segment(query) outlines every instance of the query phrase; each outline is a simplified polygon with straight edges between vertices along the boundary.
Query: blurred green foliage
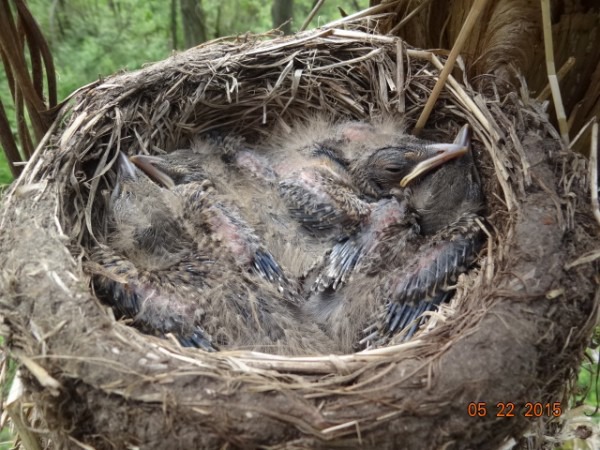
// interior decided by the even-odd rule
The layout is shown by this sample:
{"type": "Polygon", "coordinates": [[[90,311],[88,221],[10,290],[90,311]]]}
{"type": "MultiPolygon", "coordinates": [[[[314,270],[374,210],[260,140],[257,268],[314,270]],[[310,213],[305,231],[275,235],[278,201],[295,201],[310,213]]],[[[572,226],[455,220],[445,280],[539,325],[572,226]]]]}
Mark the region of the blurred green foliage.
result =
{"type": "Polygon", "coordinates": [[[12,175],[5,157],[4,152],[0,152],[0,186],[6,184],[10,183],[12,180],[12,175]]]}
{"type": "Polygon", "coordinates": [[[598,389],[600,389],[599,368],[598,364],[599,354],[598,348],[591,348],[587,350],[588,359],[584,359],[581,367],[579,373],[577,385],[574,394],[574,400],[576,404],[581,404],[585,403],[595,408],[598,407],[593,416],[597,422],[600,422],[600,406],[598,402],[598,389]]]}
{"type": "MultiPolygon", "coordinates": [[[[91,1],[87,0],[65,0],[57,2],[48,2],[44,0],[30,0],[28,4],[32,13],[40,25],[51,47],[58,76],[59,98],[63,98],[76,89],[103,76],[107,76],[120,70],[133,70],[147,63],[162,60],[171,54],[174,42],[171,32],[171,3],[163,0],[150,0],[143,2],[136,0],[91,1]]],[[[206,16],[206,26],[209,37],[213,38],[250,32],[259,33],[272,29],[271,12],[271,0],[203,0],[201,4],[206,16]]],[[[337,5],[349,13],[356,12],[356,7],[365,8],[369,0],[352,1],[348,0],[327,0],[310,26],[315,26],[340,17],[337,5]]],[[[312,7],[313,0],[295,0],[293,29],[298,29],[312,7]]],[[[176,4],[176,40],[180,48],[183,42],[180,11],[176,4]]]]}
{"type": "Polygon", "coordinates": [[[134,0],[102,1],[69,0],[51,3],[41,0],[33,0],[28,3],[32,13],[37,20],[49,43],[54,57],[57,74],[59,99],[65,98],[72,91],[103,76],[109,75],[122,69],[129,70],[135,69],[148,62],[164,59],[172,49],[169,34],[169,2],[153,0],[142,2],[134,0]]]}

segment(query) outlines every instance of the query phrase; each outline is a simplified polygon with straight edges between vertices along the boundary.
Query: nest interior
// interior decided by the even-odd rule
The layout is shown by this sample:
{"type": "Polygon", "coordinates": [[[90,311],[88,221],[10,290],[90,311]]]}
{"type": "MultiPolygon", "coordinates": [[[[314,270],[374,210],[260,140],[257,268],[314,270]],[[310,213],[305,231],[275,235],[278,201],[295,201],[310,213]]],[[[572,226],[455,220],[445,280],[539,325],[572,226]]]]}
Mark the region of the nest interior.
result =
{"type": "Polygon", "coordinates": [[[427,333],[404,344],[351,355],[296,358],[240,352],[205,353],[178,347],[175,343],[146,336],[119,322],[92,295],[84,267],[99,210],[97,206],[119,149],[128,153],[166,151],[184,147],[195,135],[215,129],[233,131],[253,140],[319,112],[342,118],[400,117],[410,124],[416,121],[439,73],[439,58],[433,53],[410,49],[397,38],[369,34],[359,26],[355,30],[327,29],[271,40],[256,38],[208,43],[136,72],[117,75],[81,89],[66,107],[2,205],[0,306],[7,349],[21,364],[26,400],[19,409],[35,425],[34,438],[44,446],[70,447],[78,443],[97,448],[219,448],[223,447],[316,448],[346,447],[383,448],[493,448],[533,427],[541,445],[553,417],[525,417],[525,402],[563,402],[592,330],[599,298],[594,280],[598,267],[581,256],[598,245],[597,226],[590,211],[587,166],[583,158],[562,148],[545,112],[522,91],[503,96],[473,91],[466,80],[450,79],[429,121],[429,134],[447,137],[466,121],[472,125],[479,172],[485,181],[488,242],[474,269],[460,279],[450,312],[427,333]],[[514,418],[499,417],[498,403],[515,403],[514,418]],[[486,414],[471,418],[468,405],[481,402],[487,406],[486,414]]]}

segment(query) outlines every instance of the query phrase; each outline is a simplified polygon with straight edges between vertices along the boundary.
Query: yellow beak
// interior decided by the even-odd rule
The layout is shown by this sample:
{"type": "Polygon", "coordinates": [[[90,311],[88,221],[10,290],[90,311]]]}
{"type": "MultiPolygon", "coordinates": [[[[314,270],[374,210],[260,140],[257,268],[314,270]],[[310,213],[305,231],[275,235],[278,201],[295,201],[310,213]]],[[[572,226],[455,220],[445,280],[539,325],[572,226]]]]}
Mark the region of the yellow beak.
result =
{"type": "Polygon", "coordinates": [[[412,171],[401,180],[400,186],[404,188],[413,180],[446,162],[459,157],[467,153],[470,147],[470,129],[468,123],[462,127],[453,143],[449,144],[445,143],[441,144],[431,144],[426,147],[427,155],[432,155],[415,166],[412,171]]]}
{"type": "Polygon", "coordinates": [[[172,189],[175,187],[175,183],[171,177],[156,167],[153,163],[157,163],[162,161],[160,157],[145,155],[135,155],[130,157],[130,161],[154,181],[159,184],[168,189],[172,189]]]}

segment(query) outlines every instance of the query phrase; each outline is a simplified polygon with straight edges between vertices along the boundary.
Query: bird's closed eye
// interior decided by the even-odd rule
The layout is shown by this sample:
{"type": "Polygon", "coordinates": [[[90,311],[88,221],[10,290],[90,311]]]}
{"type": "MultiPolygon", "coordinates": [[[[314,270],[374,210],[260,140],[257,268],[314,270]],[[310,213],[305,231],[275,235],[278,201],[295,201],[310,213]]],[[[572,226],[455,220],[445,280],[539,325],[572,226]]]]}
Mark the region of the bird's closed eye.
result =
{"type": "Polygon", "coordinates": [[[385,170],[391,173],[398,173],[402,172],[403,168],[398,166],[389,166],[385,168],[385,170]]]}

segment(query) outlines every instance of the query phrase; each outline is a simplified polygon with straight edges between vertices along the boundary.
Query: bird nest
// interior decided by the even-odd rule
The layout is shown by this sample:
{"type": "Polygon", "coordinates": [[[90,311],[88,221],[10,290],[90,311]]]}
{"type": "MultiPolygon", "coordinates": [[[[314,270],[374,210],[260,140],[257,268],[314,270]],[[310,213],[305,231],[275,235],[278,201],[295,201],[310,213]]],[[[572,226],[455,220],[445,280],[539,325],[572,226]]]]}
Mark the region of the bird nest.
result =
{"type": "Polygon", "coordinates": [[[132,448],[265,448],[494,448],[533,429],[540,447],[564,403],[591,332],[599,299],[593,279],[599,268],[585,253],[598,246],[597,226],[589,206],[589,181],[585,159],[563,148],[542,107],[529,99],[524,89],[498,99],[491,83],[489,93],[475,93],[466,82],[450,77],[428,122],[431,135],[447,137],[466,122],[473,128],[475,154],[486,198],[486,223],[481,224],[489,238],[473,269],[458,279],[456,297],[436,315],[426,331],[404,343],[347,355],[308,357],[289,357],[241,351],[209,353],[180,347],[175,341],[147,336],[120,322],[93,296],[85,267],[99,213],[97,199],[106,194],[117,153],[169,151],[186,146],[196,135],[213,130],[230,130],[252,141],[268,135],[275,126],[286,128],[318,112],[346,119],[397,117],[414,125],[435,83],[444,59],[434,53],[410,49],[397,38],[372,34],[358,25],[353,30],[333,28],[273,39],[254,37],[205,44],[133,73],[119,74],[80,89],[70,100],[3,203],[0,240],[2,329],[7,349],[20,365],[17,381],[22,395],[7,405],[25,446],[37,447],[132,448]]]}

